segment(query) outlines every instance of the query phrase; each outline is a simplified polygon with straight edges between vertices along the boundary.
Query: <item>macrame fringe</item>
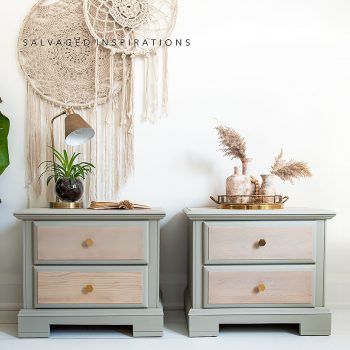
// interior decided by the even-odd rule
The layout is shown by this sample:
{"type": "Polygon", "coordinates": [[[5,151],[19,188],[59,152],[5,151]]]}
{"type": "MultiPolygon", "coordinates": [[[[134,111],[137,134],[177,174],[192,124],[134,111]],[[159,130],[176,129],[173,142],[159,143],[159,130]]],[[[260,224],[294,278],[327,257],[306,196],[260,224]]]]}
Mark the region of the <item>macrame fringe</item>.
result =
{"type": "Polygon", "coordinates": [[[164,45],[163,50],[163,81],[162,85],[163,90],[162,101],[162,117],[167,117],[168,115],[168,50],[166,45],[164,45]]]}
{"type": "Polygon", "coordinates": [[[162,93],[161,106],[159,106],[159,95],[158,91],[159,83],[159,66],[158,51],[153,51],[146,54],[144,60],[144,111],[142,120],[153,124],[162,118],[168,116],[168,50],[166,46],[163,47],[162,72],[162,93]]]}
{"type": "Polygon", "coordinates": [[[121,105],[121,124],[122,126],[126,124],[127,120],[127,92],[128,75],[127,68],[127,58],[126,54],[122,54],[122,73],[123,77],[122,82],[122,95],[121,100],[122,98],[121,105]]]}
{"type": "Polygon", "coordinates": [[[150,97],[151,101],[151,106],[152,120],[154,123],[157,119],[158,105],[158,55],[157,51],[153,51],[151,55],[151,85],[150,97]]]}
{"type": "MultiPolygon", "coordinates": [[[[98,95],[96,91],[94,104],[92,109],[83,109],[79,111],[96,132],[96,136],[91,142],[78,148],[68,149],[69,153],[81,151],[83,159],[78,160],[91,162],[97,166],[93,174],[85,183],[85,190],[84,199],[86,204],[93,200],[115,200],[121,187],[133,173],[134,169],[134,91],[135,55],[122,55],[122,85],[120,93],[116,93],[115,77],[118,73],[118,67],[115,63],[115,52],[110,53],[110,64],[109,81],[110,85],[109,100],[107,104],[98,107],[98,95]]],[[[38,168],[39,164],[46,160],[51,160],[52,154],[50,149],[42,146],[51,144],[49,134],[51,119],[63,109],[43,100],[28,84],[28,98],[27,102],[28,118],[28,132],[27,137],[29,146],[27,157],[27,185],[29,189],[29,206],[35,206],[43,199],[50,201],[54,200],[54,193],[53,184],[47,189],[45,177],[38,181],[42,169],[38,168]]],[[[144,61],[145,66],[144,87],[144,105],[143,120],[153,123],[160,117],[167,115],[168,99],[168,87],[167,48],[164,47],[163,59],[162,84],[161,116],[157,112],[159,106],[158,91],[159,79],[158,68],[159,64],[157,52],[153,52],[146,55],[144,61]]],[[[55,122],[54,129],[56,148],[62,151],[66,146],[64,142],[64,117],[55,122]]],[[[95,88],[99,90],[99,47],[96,47],[95,88]]]]}
{"type": "MultiPolygon", "coordinates": [[[[27,87],[27,142],[28,146],[27,151],[26,182],[26,186],[28,190],[28,207],[44,206],[48,202],[55,200],[54,185],[53,180],[48,187],[46,181],[47,176],[45,175],[40,178],[41,173],[45,170],[45,165],[43,161],[52,160],[52,152],[49,146],[51,146],[51,121],[54,116],[60,113],[62,109],[42,99],[28,84],[27,87]]],[[[67,147],[64,141],[64,118],[60,118],[55,121],[53,131],[54,132],[55,148],[62,152],[65,148],[70,155],[74,152],[83,154],[78,161],[86,161],[96,164],[97,157],[92,144],[88,143],[77,148],[67,147]]],[[[85,182],[85,195],[84,199],[86,203],[93,199],[94,195],[92,191],[94,187],[94,179],[93,176],[90,180],[85,182]]],[[[95,128],[94,121],[94,111],[76,109],[76,113],[83,114],[87,122],[95,128]]]]}
{"type": "Polygon", "coordinates": [[[42,118],[40,112],[40,99],[27,82],[27,124],[26,128],[27,132],[27,142],[28,146],[27,151],[26,182],[26,186],[28,189],[29,198],[28,199],[28,206],[32,205],[33,198],[37,197],[41,194],[43,181],[39,181],[40,171],[38,168],[42,158],[41,127],[42,118]]]}
{"type": "Polygon", "coordinates": [[[144,61],[144,111],[142,119],[144,121],[150,121],[149,99],[149,90],[150,70],[150,56],[148,52],[145,56],[144,61]]]}
{"type": "Polygon", "coordinates": [[[134,82],[135,60],[135,55],[131,55],[129,58],[130,62],[129,67],[130,65],[130,71],[127,89],[127,116],[126,120],[127,120],[124,132],[125,134],[125,145],[126,149],[124,166],[126,171],[126,180],[133,174],[134,168],[134,82]]]}
{"type": "Polygon", "coordinates": [[[96,49],[95,64],[95,94],[94,109],[95,113],[97,111],[98,101],[99,82],[99,49],[98,45],[96,45],[96,49]]]}

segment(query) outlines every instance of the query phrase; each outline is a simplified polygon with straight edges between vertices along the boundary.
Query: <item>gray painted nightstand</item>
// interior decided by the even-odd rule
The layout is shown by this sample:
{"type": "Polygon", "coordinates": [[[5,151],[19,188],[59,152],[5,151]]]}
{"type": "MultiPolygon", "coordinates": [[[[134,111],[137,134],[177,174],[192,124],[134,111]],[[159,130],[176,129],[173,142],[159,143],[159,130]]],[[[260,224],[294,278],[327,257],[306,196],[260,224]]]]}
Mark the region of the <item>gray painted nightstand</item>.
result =
{"type": "Polygon", "coordinates": [[[161,210],[103,211],[83,210],[28,209],[16,212],[14,216],[23,221],[24,227],[23,252],[24,256],[23,287],[23,308],[18,315],[18,337],[48,337],[50,333],[50,325],[133,325],[133,336],[163,336],[163,310],[159,295],[159,259],[160,221],[166,214],[161,210]]]}
{"type": "Polygon", "coordinates": [[[326,221],[336,215],[330,211],[307,209],[287,209],[272,211],[223,210],[212,208],[186,208],[185,212],[189,220],[189,258],[188,287],[185,300],[190,337],[203,336],[218,336],[220,324],[264,324],[281,323],[300,324],[300,335],[329,335],[331,331],[331,313],[325,307],[325,285],[324,287],[326,221]]]}

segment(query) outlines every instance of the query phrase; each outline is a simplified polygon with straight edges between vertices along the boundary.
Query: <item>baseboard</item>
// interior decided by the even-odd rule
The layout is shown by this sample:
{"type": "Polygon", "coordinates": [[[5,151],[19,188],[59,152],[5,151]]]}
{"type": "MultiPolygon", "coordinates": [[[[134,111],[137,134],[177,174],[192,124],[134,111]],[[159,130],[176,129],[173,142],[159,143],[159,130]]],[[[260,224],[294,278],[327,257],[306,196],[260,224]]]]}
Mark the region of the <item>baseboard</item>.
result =
{"type": "Polygon", "coordinates": [[[341,309],[348,310],[350,309],[350,304],[346,303],[330,303],[326,304],[326,307],[332,310],[337,310],[341,309]]]}
{"type": "Polygon", "coordinates": [[[17,315],[21,307],[21,304],[13,303],[0,303],[0,324],[16,324],[17,322],[17,315]]]}
{"type": "Polygon", "coordinates": [[[0,274],[0,323],[6,323],[10,324],[17,323],[17,316],[18,312],[22,306],[22,285],[21,276],[15,275],[4,274],[0,274]]]}

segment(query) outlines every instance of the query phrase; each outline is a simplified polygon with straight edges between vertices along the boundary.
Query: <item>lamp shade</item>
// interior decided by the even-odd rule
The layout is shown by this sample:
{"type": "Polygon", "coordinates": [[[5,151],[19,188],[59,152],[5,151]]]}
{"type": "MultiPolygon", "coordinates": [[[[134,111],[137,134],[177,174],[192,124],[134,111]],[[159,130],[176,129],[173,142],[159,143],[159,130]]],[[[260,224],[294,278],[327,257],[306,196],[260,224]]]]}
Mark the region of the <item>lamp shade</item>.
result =
{"type": "Polygon", "coordinates": [[[65,119],[65,140],[67,145],[74,146],[78,146],[83,144],[87,142],[95,136],[95,132],[87,122],[78,114],[72,111],[71,113],[67,112],[67,116],[65,119]]]}

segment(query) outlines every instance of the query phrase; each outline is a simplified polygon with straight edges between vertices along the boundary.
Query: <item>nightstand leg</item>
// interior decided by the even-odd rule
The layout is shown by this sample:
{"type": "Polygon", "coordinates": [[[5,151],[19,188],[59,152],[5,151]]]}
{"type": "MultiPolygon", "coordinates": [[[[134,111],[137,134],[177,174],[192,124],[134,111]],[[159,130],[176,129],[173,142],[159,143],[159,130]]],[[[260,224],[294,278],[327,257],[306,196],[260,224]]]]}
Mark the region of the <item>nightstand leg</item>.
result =
{"type": "Polygon", "coordinates": [[[163,335],[163,316],[147,316],[143,317],[138,317],[138,320],[134,321],[133,326],[133,336],[136,337],[162,337],[163,335]]]}
{"type": "Polygon", "coordinates": [[[219,324],[216,320],[211,317],[201,316],[191,316],[189,315],[187,320],[188,322],[189,336],[192,337],[217,337],[219,334],[219,324]]]}
{"type": "Polygon", "coordinates": [[[50,325],[45,317],[40,318],[36,317],[22,317],[18,316],[18,338],[48,338],[50,335],[50,325]]]}
{"type": "Polygon", "coordinates": [[[300,335],[305,336],[327,336],[331,335],[331,314],[324,314],[322,315],[311,315],[305,316],[303,321],[300,324],[299,331],[300,335]]]}

